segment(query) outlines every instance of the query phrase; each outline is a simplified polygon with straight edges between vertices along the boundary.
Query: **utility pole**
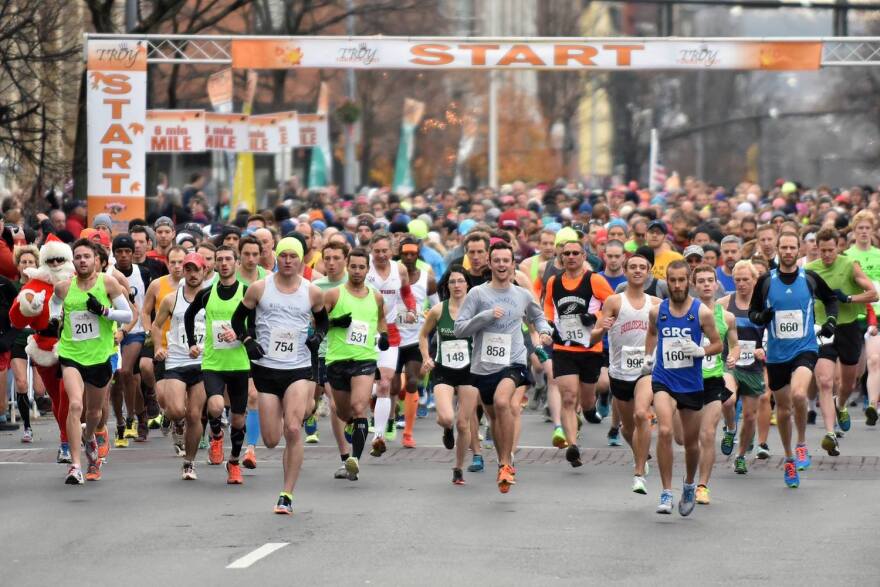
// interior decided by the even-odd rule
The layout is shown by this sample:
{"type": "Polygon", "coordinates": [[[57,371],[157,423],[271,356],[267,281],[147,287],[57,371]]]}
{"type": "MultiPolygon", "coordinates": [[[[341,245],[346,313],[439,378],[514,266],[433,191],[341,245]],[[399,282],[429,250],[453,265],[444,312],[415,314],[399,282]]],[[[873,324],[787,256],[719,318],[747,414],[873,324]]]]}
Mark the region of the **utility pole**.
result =
{"type": "Polygon", "coordinates": [[[137,25],[138,19],[138,0],[126,0],[125,9],[125,28],[127,32],[132,32],[137,25]]]}
{"type": "MultiPolygon", "coordinates": [[[[345,194],[353,194],[357,186],[358,181],[357,174],[357,165],[355,149],[355,124],[345,124],[346,137],[345,148],[345,163],[343,188],[345,194]]],[[[347,69],[347,80],[346,87],[348,99],[353,103],[356,101],[356,74],[353,68],[347,69]]],[[[354,0],[347,0],[347,4],[348,14],[346,19],[347,29],[347,34],[352,37],[355,33],[354,0]]]]}
{"type": "MultiPolygon", "coordinates": [[[[488,155],[489,173],[489,187],[498,188],[498,112],[497,103],[498,87],[498,74],[497,70],[491,70],[489,74],[489,151],[488,155]]],[[[498,28],[499,14],[499,0],[489,0],[489,28],[490,37],[497,37],[499,33],[498,28]]]]}

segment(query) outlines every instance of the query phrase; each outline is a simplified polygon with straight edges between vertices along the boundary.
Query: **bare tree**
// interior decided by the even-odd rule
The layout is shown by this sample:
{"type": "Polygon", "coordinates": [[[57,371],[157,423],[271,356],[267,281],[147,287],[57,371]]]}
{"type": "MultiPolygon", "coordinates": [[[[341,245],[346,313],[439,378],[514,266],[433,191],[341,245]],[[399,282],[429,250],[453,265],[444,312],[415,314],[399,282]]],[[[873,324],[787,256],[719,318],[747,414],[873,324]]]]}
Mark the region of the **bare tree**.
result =
{"type": "Polygon", "coordinates": [[[65,122],[64,112],[59,103],[62,90],[70,81],[69,73],[79,54],[79,47],[59,33],[63,25],[64,3],[52,0],[41,3],[38,12],[30,3],[19,0],[0,0],[0,158],[7,167],[20,170],[20,176],[35,176],[33,187],[34,194],[42,191],[44,180],[60,179],[64,172],[64,162],[59,159],[59,148],[50,148],[47,142],[61,136],[65,122]]]}

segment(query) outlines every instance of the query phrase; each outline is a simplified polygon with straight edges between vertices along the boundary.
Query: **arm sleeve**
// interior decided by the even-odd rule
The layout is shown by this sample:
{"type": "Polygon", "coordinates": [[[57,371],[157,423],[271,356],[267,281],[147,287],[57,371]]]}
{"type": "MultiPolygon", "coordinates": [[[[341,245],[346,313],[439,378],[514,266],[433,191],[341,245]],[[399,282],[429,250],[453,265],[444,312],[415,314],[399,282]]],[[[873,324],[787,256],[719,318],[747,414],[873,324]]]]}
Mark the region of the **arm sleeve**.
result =
{"type": "Polygon", "coordinates": [[[872,304],[868,303],[870,304],[866,304],[866,321],[868,326],[877,326],[877,317],[872,304]]]}
{"type": "Polygon", "coordinates": [[[749,319],[756,324],[763,326],[765,324],[761,319],[761,314],[765,308],[764,288],[764,284],[769,277],[769,274],[763,274],[758,280],[753,291],[749,309],[749,319]]]}
{"type": "Polygon", "coordinates": [[[548,280],[543,301],[543,307],[545,319],[549,321],[555,320],[555,311],[553,301],[553,286],[557,277],[554,275],[548,280]]]}
{"type": "Polygon", "coordinates": [[[120,294],[112,300],[113,307],[108,310],[106,317],[111,320],[121,324],[126,324],[132,321],[133,314],[126,295],[120,294]]]}
{"type": "Polygon", "coordinates": [[[810,270],[806,270],[806,274],[814,280],[815,288],[813,293],[815,297],[822,301],[825,307],[826,317],[837,319],[839,307],[839,303],[835,294],[824,280],[816,273],[810,270]]]}
{"type": "Polygon", "coordinates": [[[231,321],[232,328],[239,340],[243,340],[248,336],[254,337],[253,327],[255,316],[255,309],[249,309],[240,302],[233,315],[231,321]]]}
{"type": "Polygon", "coordinates": [[[322,339],[325,337],[329,329],[329,317],[326,308],[322,307],[318,312],[312,312],[315,323],[315,333],[322,339]]]}
{"type": "Polygon", "coordinates": [[[196,345],[195,328],[195,318],[199,311],[205,308],[212,288],[208,288],[200,291],[187,309],[184,315],[184,325],[187,341],[187,345],[191,347],[196,345]]]}
{"type": "Polygon", "coordinates": [[[494,312],[491,308],[477,314],[475,314],[480,293],[480,289],[472,289],[467,295],[454,322],[454,336],[463,338],[469,337],[483,329],[494,321],[494,312]]]}
{"type": "Polygon", "coordinates": [[[400,294],[406,308],[411,311],[416,312],[416,302],[415,298],[412,293],[411,288],[409,284],[408,284],[401,287],[400,294]]]}

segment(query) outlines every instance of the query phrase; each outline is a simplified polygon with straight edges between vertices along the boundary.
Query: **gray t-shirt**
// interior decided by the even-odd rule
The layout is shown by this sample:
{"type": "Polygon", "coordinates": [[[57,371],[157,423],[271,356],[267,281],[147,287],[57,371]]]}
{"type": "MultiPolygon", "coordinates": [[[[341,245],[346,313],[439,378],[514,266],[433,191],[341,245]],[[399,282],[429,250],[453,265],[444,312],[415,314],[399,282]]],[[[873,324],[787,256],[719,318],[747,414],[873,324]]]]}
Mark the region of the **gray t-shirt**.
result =
{"type": "Polygon", "coordinates": [[[542,310],[528,290],[515,285],[502,289],[495,289],[489,282],[469,290],[455,321],[454,333],[457,338],[473,337],[473,354],[470,365],[471,374],[487,375],[499,372],[508,365],[527,365],[527,353],[524,341],[523,323],[532,324],[539,333],[551,334],[551,329],[543,314],[542,310]],[[497,320],[494,315],[495,306],[504,308],[504,316],[497,320]]]}
{"type": "MultiPolygon", "coordinates": [[[[668,291],[668,287],[665,281],[657,279],[649,275],[644,285],[643,290],[644,292],[659,298],[662,299],[667,299],[669,296],[668,291]],[[656,284],[655,288],[651,289],[654,284],[656,284]]],[[[615,293],[622,293],[626,290],[627,282],[625,281],[616,286],[615,293]]]]}

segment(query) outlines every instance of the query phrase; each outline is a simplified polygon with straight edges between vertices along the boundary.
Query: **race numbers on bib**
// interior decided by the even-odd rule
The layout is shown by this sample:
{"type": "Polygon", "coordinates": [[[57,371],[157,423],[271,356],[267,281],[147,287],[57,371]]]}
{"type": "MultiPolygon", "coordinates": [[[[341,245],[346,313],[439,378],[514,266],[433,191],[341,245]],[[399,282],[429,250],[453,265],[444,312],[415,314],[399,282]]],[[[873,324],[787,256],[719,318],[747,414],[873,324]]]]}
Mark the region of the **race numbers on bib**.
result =
{"type": "Polygon", "coordinates": [[[803,312],[800,310],[782,310],[775,312],[774,320],[775,322],[775,336],[779,339],[798,339],[804,336],[803,312]]]}
{"type": "MultiPolygon", "coordinates": [[[[194,333],[196,345],[201,347],[203,345],[206,332],[206,328],[204,322],[197,320],[194,323],[194,333]]],[[[182,347],[189,349],[184,323],[182,321],[177,324],[177,333],[174,340],[182,347]]]]}
{"type": "Polygon", "coordinates": [[[644,364],[645,356],[644,347],[636,346],[623,346],[621,349],[621,363],[620,367],[623,372],[628,373],[636,373],[640,372],[644,364]]]}
{"type": "Polygon", "coordinates": [[[590,336],[592,328],[589,328],[583,325],[579,316],[560,316],[558,324],[560,335],[563,341],[577,343],[586,347],[590,347],[590,336]]]}
{"type": "Polygon", "coordinates": [[[482,362],[505,366],[510,364],[511,360],[511,344],[512,338],[510,334],[498,333],[483,333],[480,353],[482,362]]]}
{"type": "Polygon", "coordinates": [[[280,328],[271,329],[268,356],[272,358],[281,359],[289,358],[296,354],[299,343],[299,333],[288,329],[280,328]]]}
{"type": "Polygon", "coordinates": [[[663,341],[663,366],[667,369],[680,369],[693,367],[693,358],[684,349],[687,344],[687,339],[680,337],[674,338],[665,338],[663,341]]]}
{"type": "Polygon", "coordinates": [[[240,347],[241,342],[234,338],[231,342],[224,341],[221,337],[227,330],[231,331],[232,329],[230,320],[213,320],[212,325],[213,349],[228,349],[240,347]]]}
{"type": "Polygon", "coordinates": [[[756,341],[740,340],[739,343],[740,354],[736,364],[737,367],[747,367],[753,365],[755,361],[756,341]]]}
{"type": "Polygon", "coordinates": [[[450,369],[460,369],[469,365],[470,359],[468,344],[467,340],[447,340],[441,342],[440,348],[441,352],[441,365],[450,369]]]}
{"type": "MultiPolygon", "coordinates": [[[[704,370],[708,370],[713,369],[716,365],[719,355],[706,355],[703,359],[702,366],[704,370]]],[[[702,345],[704,348],[709,346],[711,344],[708,338],[704,336],[702,340],[702,345]]]]}
{"type": "Polygon", "coordinates": [[[72,329],[72,340],[77,341],[83,341],[98,338],[99,334],[99,323],[98,316],[88,311],[73,311],[70,316],[70,321],[72,329]]]}
{"type": "Polygon", "coordinates": [[[355,320],[352,320],[346,334],[346,344],[368,347],[372,345],[372,341],[368,341],[369,327],[367,322],[355,320]]]}

